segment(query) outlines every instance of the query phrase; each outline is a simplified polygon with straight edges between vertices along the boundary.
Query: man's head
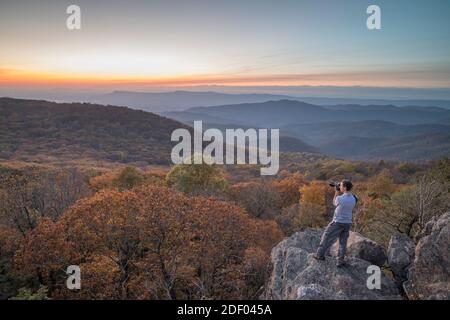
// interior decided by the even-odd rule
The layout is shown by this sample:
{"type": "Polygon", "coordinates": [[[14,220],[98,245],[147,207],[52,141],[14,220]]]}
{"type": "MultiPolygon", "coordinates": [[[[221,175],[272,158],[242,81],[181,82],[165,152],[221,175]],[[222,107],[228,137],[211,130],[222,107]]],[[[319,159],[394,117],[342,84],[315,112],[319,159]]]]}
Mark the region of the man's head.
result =
{"type": "Polygon", "coordinates": [[[347,192],[351,190],[353,186],[352,182],[350,180],[346,179],[345,179],[340,182],[340,190],[343,192],[347,192]]]}

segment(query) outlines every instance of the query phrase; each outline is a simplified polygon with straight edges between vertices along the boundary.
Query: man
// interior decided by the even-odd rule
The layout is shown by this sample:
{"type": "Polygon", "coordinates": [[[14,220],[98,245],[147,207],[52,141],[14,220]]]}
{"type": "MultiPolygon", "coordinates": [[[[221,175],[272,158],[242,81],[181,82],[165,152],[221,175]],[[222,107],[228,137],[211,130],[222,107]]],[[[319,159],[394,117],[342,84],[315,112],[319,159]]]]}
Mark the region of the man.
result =
{"type": "Polygon", "coordinates": [[[342,180],[339,185],[339,190],[336,189],[333,201],[334,206],[336,206],[332,222],[327,226],[323,234],[317,252],[312,256],[318,260],[325,260],[325,255],[337,239],[339,239],[338,261],[337,266],[342,267],[345,263],[345,258],[347,242],[352,222],[352,212],[356,204],[356,198],[350,191],[353,185],[350,180],[342,180]]]}

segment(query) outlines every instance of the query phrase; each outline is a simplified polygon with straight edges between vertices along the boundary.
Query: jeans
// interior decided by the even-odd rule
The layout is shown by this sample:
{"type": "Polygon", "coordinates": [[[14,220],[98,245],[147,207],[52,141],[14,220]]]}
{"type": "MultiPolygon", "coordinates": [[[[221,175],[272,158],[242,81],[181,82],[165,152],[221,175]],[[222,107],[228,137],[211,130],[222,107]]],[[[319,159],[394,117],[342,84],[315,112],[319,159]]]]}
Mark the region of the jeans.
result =
{"type": "Polygon", "coordinates": [[[323,234],[316,254],[320,257],[324,257],[326,253],[339,237],[339,243],[338,260],[343,261],[346,253],[346,249],[347,243],[351,226],[351,223],[345,223],[331,222],[326,228],[323,234]]]}

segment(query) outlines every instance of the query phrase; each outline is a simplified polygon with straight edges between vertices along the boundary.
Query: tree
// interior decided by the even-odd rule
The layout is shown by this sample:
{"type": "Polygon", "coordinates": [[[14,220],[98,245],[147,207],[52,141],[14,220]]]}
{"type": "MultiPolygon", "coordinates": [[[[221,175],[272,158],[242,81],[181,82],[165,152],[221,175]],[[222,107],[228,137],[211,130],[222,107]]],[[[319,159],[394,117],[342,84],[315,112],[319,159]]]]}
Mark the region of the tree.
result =
{"type": "Polygon", "coordinates": [[[284,208],[298,203],[300,196],[300,188],[307,183],[304,177],[299,173],[297,172],[292,175],[286,177],[281,180],[276,180],[272,182],[273,186],[277,191],[279,195],[280,202],[280,206],[284,208]]]}
{"type": "Polygon", "coordinates": [[[199,164],[194,164],[190,163],[188,164],[181,164],[174,166],[170,172],[168,173],[166,178],[168,185],[176,189],[177,190],[189,195],[219,195],[226,190],[227,184],[223,171],[215,164],[211,165],[205,163],[199,164]]]}
{"type": "Polygon", "coordinates": [[[247,213],[253,217],[259,218],[263,217],[267,218],[268,217],[275,216],[280,208],[280,201],[279,194],[273,185],[265,179],[261,179],[260,181],[238,183],[230,187],[228,194],[229,198],[234,201],[246,210],[247,213]]]}
{"type": "Polygon", "coordinates": [[[189,197],[169,189],[151,186],[142,186],[126,191],[106,190],[78,202],[64,213],[63,218],[55,222],[48,220],[40,220],[37,227],[22,240],[14,258],[14,266],[17,273],[36,276],[41,284],[47,286],[50,298],[119,299],[241,298],[258,293],[265,279],[270,250],[281,238],[281,232],[273,221],[268,223],[251,219],[241,208],[227,202],[199,197],[189,197]],[[78,264],[82,271],[82,291],[70,291],[65,288],[65,267],[78,264]]]}
{"type": "Polygon", "coordinates": [[[306,185],[300,188],[300,203],[305,204],[307,203],[316,205],[324,215],[326,210],[327,204],[327,199],[326,195],[330,188],[327,184],[317,181],[313,181],[308,185],[306,185]]]}
{"type": "Polygon", "coordinates": [[[0,177],[2,181],[2,187],[0,187],[0,220],[7,224],[15,227],[24,235],[30,230],[35,228],[39,219],[48,218],[54,221],[58,220],[66,209],[78,200],[91,194],[84,175],[75,169],[67,169],[63,170],[49,170],[33,172],[16,172],[12,174],[0,177]]]}
{"type": "Polygon", "coordinates": [[[65,233],[64,226],[61,222],[54,222],[49,219],[41,219],[35,229],[29,231],[21,241],[18,249],[15,253],[13,260],[14,273],[18,275],[31,275],[35,276],[41,285],[45,285],[48,289],[50,295],[65,278],[66,267],[73,264],[79,264],[83,257],[81,256],[82,252],[78,251],[74,243],[67,240],[65,233]]]}
{"type": "Polygon", "coordinates": [[[36,292],[32,292],[32,290],[28,288],[21,288],[16,296],[15,296],[9,299],[12,300],[48,300],[47,293],[47,289],[45,286],[41,286],[36,292]]]}
{"type": "Polygon", "coordinates": [[[167,172],[162,170],[154,169],[149,171],[143,172],[133,167],[127,167],[120,170],[115,170],[107,171],[90,178],[89,183],[90,187],[97,192],[101,190],[110,189],[116,189],[120,191],[131,189],[135,187],[144,185],[166,186],[165,180],[167,172]]]}
{"type": "MultiPolygon", "coordinates": [[[[355,217],[355,222],[356,230],[380,243],[387,245],[390,237],[393,233],[403,233],[407,234],[417,242],[420,238],[422,234],[427,222],[438,217],[442,214],[450,209],[449,184],[449,169],[448,162],[443,161],[435,167],[415,179],[413,184],[409,185],[403,186],[397,191],[392,193],[389,197],[381,197],[365,196],[361,197],[358,206],[358,211],[355,217]]],[[[386,190],[382,182],[380,190],[386,190]]],[[[390,180],[381,179],[385,182],[390,180]]]]}
{"type": "Polygon", "coordinates": [[[299,229],[299,225],[297,224],[299,220],[300,210],[300,204],[298,203],[289,207],[283,208],[280,215],[278,215],[275,219],[275,220],[280,228],[286,236],[289,236],[299,229]]]}
{"type": "Polygon", "coordinates": [[[369,179],[367,183],[367,189],[368,195],[374,198],[385,198],[389,199],[394,192],[395,188],[394,181],[388,169],[384,169],[377,175],[369,179]]]}
{"type": "Polygon", "coordinates": [[[0,224],[0,299],[5,299],[16,294],[18,289],[27,285],[29,285],[28,279],[19,275],[13,275],[11,272],[11,262],[15,253],[18,248],[18,245],[22,237],[20,233],[17,229],[0,224]]]}
{"type": "Polygon", "coordinates": [[[301,229],[310,228],[320,228],[325,226],[328,222],[325,216],[321,210],[323,210],[323,207],[314,203],[307,202],[300,205],[300,215],[296,216],[296,220],[294,221],[294,225],[301,229]]]}
{"type": "Polygon", "coordinates": [[[417,179],[416,183],[412,187],[405,190],[393,199],[392,204],[397,212],[401,211],[410,217],[406,222],[406,233],[417,239],[427,222],[434,218],[438,218],[442,214],[446,212],[450,209],[450,201],[449,184],[441,174],[443,172],[435,171],[431,171],[417,179]]]}
{"type": "Polygon", "coordinates": [[[125,167],[112,181],[112,185],[117,188],[121,191],[124,190],[128,190],[140,185],[144,184],[144,175],[139,172],[136,168],[132,167],[125,167]]]}
{"type": "Polygon", "coordinates": [[[300,213],[296,222],[296,224],[302,228],[309,227],[321,227],[325,225],[327,220],[333,211],[331,194],[332,190],[327,184],[317,181],[313,181],[308,185],[303,186],[300,190],[301,197],[300,200],[300,213]]]}

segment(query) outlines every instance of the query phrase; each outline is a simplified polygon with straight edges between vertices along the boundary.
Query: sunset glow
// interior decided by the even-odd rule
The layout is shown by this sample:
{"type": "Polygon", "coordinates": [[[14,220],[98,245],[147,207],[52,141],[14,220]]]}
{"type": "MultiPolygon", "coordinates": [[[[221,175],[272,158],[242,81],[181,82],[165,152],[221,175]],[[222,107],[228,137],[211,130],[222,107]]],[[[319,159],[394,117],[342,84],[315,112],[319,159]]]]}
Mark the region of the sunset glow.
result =
{"type": "Polygon", "coordinates": [[[257,7],[241,1],[214,2],[206,1],[131,1],[126,3],[78,1],[82,14],[82,29],[73,31],[66,28],[65,21],[68,15],[64,12],[70,2],[44,0],[38,4],[22,1],[13,1],[3,4],[0,13],[0,27],[3,45],[0,55],[0,87],[54,87],[81,88],[94,86],[115,88],[139,86],[186,86],[209,85],[258,86],[359,86],[445,88],[450,87],[450,25],[445,13],[450,9],[449,3],[440,3],[441,9],[431,8],[420,2],[405,2],[379,1],[384,11],[382,30],[368,31],[365,26],[366,4],[356,1],[340,5],[332,1],[313,2],[307,1],[288,1],[281,7],[270,1],[261,1],[257,7]],[[23,19],[12,19],[19,14],[23,19]],[[408,4],[410,11],[402,10],[408,4]]]}

